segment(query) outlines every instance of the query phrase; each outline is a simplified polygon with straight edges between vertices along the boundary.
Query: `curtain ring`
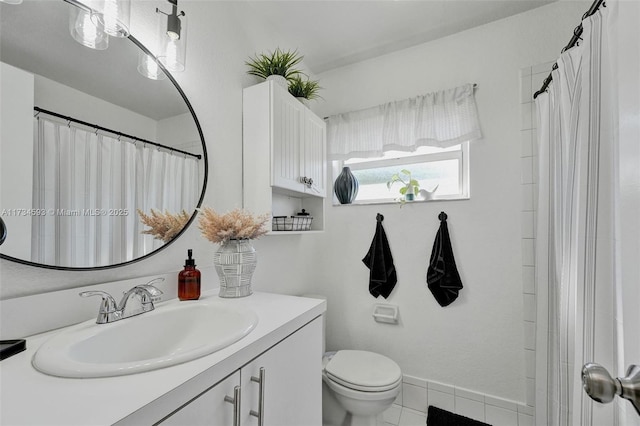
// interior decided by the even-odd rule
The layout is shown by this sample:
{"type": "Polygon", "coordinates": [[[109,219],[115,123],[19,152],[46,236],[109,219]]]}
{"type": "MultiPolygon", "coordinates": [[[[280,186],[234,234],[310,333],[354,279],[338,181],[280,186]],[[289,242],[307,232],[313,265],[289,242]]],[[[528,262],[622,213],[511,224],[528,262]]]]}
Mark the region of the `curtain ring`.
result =
{"type": "Polygon", "coordinates": [[[67,120],[67,127],[70,128],[70,126],[71,120],[67,120]]]}

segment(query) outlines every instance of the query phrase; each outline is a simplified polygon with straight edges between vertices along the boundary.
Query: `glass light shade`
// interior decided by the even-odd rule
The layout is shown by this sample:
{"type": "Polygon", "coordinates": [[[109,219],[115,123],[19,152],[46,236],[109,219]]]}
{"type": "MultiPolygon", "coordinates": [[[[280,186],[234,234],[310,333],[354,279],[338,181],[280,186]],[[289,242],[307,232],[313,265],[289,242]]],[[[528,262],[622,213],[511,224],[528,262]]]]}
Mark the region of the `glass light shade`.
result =
{"type": "Polygon", "coordinates": [[[89,3],[94,12],[91,15],[91,19],[98,27],[102,27],[108,35],[116,37],[128,37],[130,33],[130,16],[131,4],[130,0],[94,0],[89,3]]]}
{"type": "Polygon", "coordinates": [[[184,71],[186,62],[187,25],[186,16],[167,16],[163,14],[159,14],[158,39],[159,46],[158,59],[167,70],[177,72],[184,71]],[[175,25],[169,26],[169,19],[177,20],[176,19],[180,20],[179,35],[174,31],[175,25]]]}
{"type": "Polygon", "coordinates": [[[104,50],[108,48],[109,42],[109,36],[99,27],[98,27],[93,23],[89,12],[78,7],[71,6],[69,16],[69,30],[72,37],[81,44],[90,48],[98,50],[104,50]]]}
{"type": "Polygon", "coordinates": [[[4,2],[3,3],[15,5],[20,4],[24,1],[22,0],[0,0],[0,2],[4,2]]]}
{"type": "Polygon", "coordinates": [[[148,55],[141,51],[139,54],[138,66],[137,68],[139,73],[148,78],[154,80],[162,80],[165,78],[165,74],[152,57],[148,55]]]}

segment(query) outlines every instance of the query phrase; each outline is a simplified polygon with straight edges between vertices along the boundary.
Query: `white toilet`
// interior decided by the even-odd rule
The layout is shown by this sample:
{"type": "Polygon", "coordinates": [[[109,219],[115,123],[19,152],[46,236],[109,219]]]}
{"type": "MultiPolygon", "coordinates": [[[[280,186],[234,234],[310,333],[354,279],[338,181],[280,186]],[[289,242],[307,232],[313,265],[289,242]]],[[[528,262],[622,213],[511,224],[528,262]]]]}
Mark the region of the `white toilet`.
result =
{"type": "Polygon", "coordinates": [[[334,353],[327,353],[323,358],[323,421],[324,425],[353,426],[377,426],[383,423],[380,415],[392,405],[401,389],[402,383],[402,374],[400,368],[393,360],[373,352],[354,350],[342,350],[334,353]]]}

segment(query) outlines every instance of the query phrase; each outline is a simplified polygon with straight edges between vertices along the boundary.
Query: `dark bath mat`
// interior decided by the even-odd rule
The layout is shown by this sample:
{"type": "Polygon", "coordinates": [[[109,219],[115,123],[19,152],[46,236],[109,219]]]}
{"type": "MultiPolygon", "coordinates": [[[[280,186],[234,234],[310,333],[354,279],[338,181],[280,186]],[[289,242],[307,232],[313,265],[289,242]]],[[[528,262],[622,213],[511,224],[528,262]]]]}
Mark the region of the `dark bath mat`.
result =
{"type": "Polygon", "coordinates": [[[426,421],[427,426],[492,426],[485,423],[443,410],[433,406],[428,407],[427,423],[426,421]]]}

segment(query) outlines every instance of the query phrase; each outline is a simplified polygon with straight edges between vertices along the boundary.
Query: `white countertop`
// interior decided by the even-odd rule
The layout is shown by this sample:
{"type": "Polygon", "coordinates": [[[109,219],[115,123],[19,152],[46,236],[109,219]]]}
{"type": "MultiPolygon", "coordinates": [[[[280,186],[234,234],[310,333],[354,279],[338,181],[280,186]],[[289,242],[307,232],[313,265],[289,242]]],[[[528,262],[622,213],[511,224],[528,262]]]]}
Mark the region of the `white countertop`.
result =
{"type": "MultiPolygon", "coordinates": [[[[49,376],[36,370],[31,366],[31,360],[38,347],[60,330],[37,335],[27,338],[27,350],[0,362],[0,424],[8,426],[19,425],[109,425],[117,423],[121,425],[147,424],[149,410],[159,413],[156,419],[168,414],[200,392],[202,392],[326,311],[326,303],[321,300],[264,293],[255,293],[249,297],[236,299],[219,299],[225,304],[240,306],[253,310],[259,318],[256,328],[241,340],[223,349],[198,359],[171,367],[148,372],[118,377],[87,379],[72,379],[49,376]]],[[[219,298],[210,293],[202,295],[201,300],[219,298]]],[[[157,330],[157,338],[162,339],[162,330],[157,330]]],[[[163,303],[182,303],[175,301],[168,301],[163,303]]]]}

